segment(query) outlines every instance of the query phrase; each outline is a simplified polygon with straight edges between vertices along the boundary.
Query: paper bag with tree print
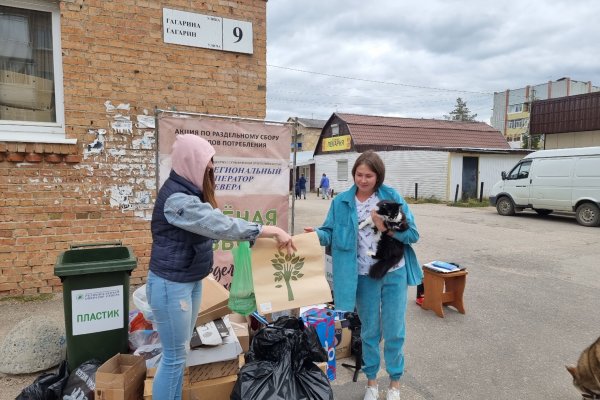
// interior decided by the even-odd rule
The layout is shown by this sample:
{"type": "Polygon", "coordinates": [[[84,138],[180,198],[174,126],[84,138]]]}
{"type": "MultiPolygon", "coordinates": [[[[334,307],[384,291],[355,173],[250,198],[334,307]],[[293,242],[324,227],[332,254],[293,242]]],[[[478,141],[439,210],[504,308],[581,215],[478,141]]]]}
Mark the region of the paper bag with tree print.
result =
{"type": "Polygon", "coordinates": [[[320,245],[317,234],[313,232],[293,236],[294,243],[297,248],[296,252],[289,256],[285,250],[278,251],[275,239],[269,238],[258,239],[252,249],[252,273],[257,307],[259,314],[266,314],[316,304],[328,302],[332,300],[330,288],[325,277],[325,267],[324,250],[320,245]]]}

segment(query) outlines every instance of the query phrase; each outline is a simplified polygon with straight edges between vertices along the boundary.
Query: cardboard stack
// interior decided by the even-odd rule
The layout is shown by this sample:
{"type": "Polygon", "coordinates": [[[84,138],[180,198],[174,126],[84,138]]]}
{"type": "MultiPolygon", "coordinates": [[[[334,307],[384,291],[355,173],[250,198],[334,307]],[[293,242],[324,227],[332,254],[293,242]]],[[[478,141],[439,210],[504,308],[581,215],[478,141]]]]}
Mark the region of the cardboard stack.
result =
{"type": "Polygon", "coordinates": [[[142,357],[128,354],[117,354],[101,365],[96,372],[95,381],[95,399],[100,400],[136,400],[140,398],[144,385],[144,378],[146,375],[146,366],[145,361],[142,357]]]}
{"type": "MultiPolygon", "coordinates": [[[[232,313],[228,306],[229,292],[213,278],[209,277],[203,280],[202,297],[199,314],[196,320],[196,328],[190,344],[191,349],[187,355],[183,392],[183,400],[209,399],[214,400],[228,400],[237,379],[237,375],[244,361],[243,353],[249,350],[249,336],[248,325],[245,317],[232,313]]],[[[144,388],[144,400],[152,400],[152,389],[153,379],[156,369],[152,368],[148,370],[144,388]]]]}
{"type": "Polygon", "coordinates": [[[344,327],[344,320],[335,320],[335,332],[336,342],[335,346],[336,360],[346,358],[351,356],[351,336],[352,332],[348,327],[344,327]]]}
{"type": "Polygon", "coordinates": [[[54,115],[52,109],[52,102],[54,94],[54,81],[40,77],[7,70],[0,70],[0,119],[9,120],[34,121],[48,122],[53,121],[54,115]]]}
{"type": "MultiPolygon", "coordinates": [[[[152,400],[152,390],[154,377],[156,372],[156,368],[151,368],[147,370],[146,379],[144,382],[143,393],[143,400],[152,400]]],[[[183,383],[182,400],[190,400],[190,383],[189,372],[187,367],[184,374],[183,383]]]]}
{"type": "Polygon", "coordinates": [[[228,307],[229,293],[220,283],[209,277],[203,281],[202,300],[198,317],[196,321],[196,331],[191,343],[192,348],[188,354],[186,363],[189,373],[189,389],[190,399],[205,399],[224,400],[229,399],[237,378],[239,370],[243,364],[243,353],[248,351],[249,345],[248,325],[244,316],[230,316],[231,311],[228,307]],[[235,318],[234,323],[229,318],[235,318]]]}
{"type": "Polygon", "coordinates": [[[202,296],[199,314],[196,321],[196,326],[202,325],[231,313],[231,311],[228,307],[229,293],[221,284],[211,277],[203,279],[202,296]]]}

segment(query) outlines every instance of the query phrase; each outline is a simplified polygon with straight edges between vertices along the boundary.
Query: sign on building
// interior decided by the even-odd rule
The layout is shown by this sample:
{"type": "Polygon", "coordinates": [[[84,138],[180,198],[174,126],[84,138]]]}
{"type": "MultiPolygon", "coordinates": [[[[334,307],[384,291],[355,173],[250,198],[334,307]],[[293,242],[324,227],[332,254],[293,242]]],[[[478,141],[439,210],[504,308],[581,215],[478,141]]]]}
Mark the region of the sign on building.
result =
{"type": "Polygon", "coordinates": [[[253,54],[253,35],[251,22],[241,21],[214,16],[200,14],[164,8],[163,13],[163,42],[168,43],[226,51],[253,54]]]}

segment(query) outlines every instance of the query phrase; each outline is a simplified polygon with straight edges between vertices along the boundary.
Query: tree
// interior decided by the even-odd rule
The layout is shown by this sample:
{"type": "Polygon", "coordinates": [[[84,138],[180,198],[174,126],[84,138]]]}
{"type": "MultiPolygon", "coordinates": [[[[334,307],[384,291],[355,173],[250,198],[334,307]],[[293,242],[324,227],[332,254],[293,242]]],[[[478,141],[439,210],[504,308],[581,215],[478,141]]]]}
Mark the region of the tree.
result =
{"type": "Polygon", "coordinates": [[[445,120],[460,121],[468,121],[473,122],[477,116],[477,114],[472,114],[468,108],[466,103],[460,97],[456,99],[457,103],[454,110],[450,112],[450,115],[444,115],[445,120]]]}

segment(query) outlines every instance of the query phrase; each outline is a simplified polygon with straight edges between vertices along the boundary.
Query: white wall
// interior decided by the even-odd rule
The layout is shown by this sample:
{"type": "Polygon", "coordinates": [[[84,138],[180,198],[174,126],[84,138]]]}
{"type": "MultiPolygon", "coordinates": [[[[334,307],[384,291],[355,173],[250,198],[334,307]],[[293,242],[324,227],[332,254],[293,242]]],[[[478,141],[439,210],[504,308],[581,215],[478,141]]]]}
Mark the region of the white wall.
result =
{"type": "MultiPolygon", "coordinates": [[[[414,197],[415,183],[418,183],[418,194],[420,198],[427,197],[446,198],[447,179],[448,171],[447,167],[448,161],[448,153],[443,151],[397,151],[385,152],[378,152],[386,166],[386,176],[385,183],[393,187],[402,195],[406,197],[414,197]]],[[[315,155],[316,177],[316,186],[324,172],[330,179],[331,186],[336,193],[347,189],[353,184],[351,170],[359,153],[342,153],[330,155],[315,155]],[[348,181],[342,181],[337,179],[337,160],[348,160],[348,181]]]]}
{"type": "MultiPolygon", "coordinates": [[[[459,187],[459,200],[462,190],[462,169],[463,157],[479,157],[477,190],[479,197],[480,184],[484,181],[483,197],[488,198],[491,187],[501,178],[501,172],[510,170],[525,154],[450,153],[443,151],[392,151],[390,152],[378,152],[386,166],[386,176],[385,183],[393,187],[404,197],[415,197],[415,183],[418,183],[418,198],[425,198],[434,197],[442,200],[453,201],[457,183],[459,187]]],[[[315,156],[316,178],[315,183],[317,187],[323,172],[329,177],[331,186],[336,193],[348,189],[353,183],[351,172],[352,167],[359,153],[341,153],[340,154],[315,156]],[[348,181],[342,181],[337,179],[337,160],[348,160],[348,181]]]]}
{"type": "Polygon", "coordinates": [[[504,171],[508,172],[518,161],[524,157],[524,154],[509,154],[451,153],[449,192],[445,200],[453,201],[455,194],[457,183],[459,187],[458,195],[460,200],[462,189],[462,167],[463,157],[479,157],[478,170],[477,194],[480,195],[481,182],[484,182],[483,193],[484,198],[489,197],[489,193],[492,186],[501,179],[501,172],[504,171]]]}
{"type": "Polygon", "coordinates": [[[600,146],[600,131],[596,130],[597,131],[571,132],[552,134],[545,134],[545,149],[571,148],[582,147],[600,146]]]}

